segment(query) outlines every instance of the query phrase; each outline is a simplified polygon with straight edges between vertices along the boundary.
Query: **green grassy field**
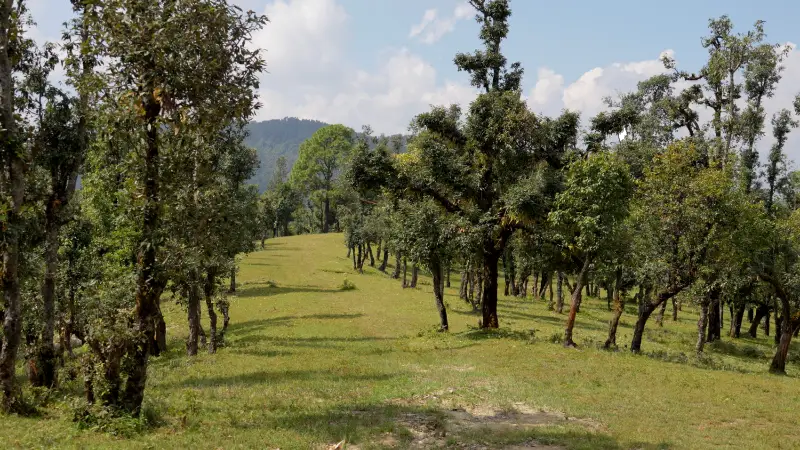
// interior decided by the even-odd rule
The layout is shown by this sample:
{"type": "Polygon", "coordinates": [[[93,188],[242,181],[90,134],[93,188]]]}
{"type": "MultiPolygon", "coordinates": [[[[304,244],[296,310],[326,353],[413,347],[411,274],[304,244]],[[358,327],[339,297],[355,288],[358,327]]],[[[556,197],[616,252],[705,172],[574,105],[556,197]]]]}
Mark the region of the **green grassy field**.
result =
{"type": "MultiPolygon", "coordinates": [[[[487,333],[475,329],[479,318],[457,295],[457,275],[446,298],[451,326],[450,334],[435,333],[437,317],[429,279],[422,276],[419,288],[402,290],[398,282],[369,267],[362,276],[352,271],[339,234],[270,239],[266,249],[246,257],[241,267],[239,296],[232,298],[232,324],[226,337],[227,345],[217,354],[186,358],[183,342],[187,329],[183,311],[169,306],[170,352],[152,360],[145,403],[158,426],[120,435],[80,429],[70,421],[77,386],[66,384],[39,418],[0,417],[0,448],[222,448],[315,449],[346,440],[349,448],[587,448],[799,448],[800,385],[795,358],[786,377],[767,375],[772,338],[729,340],[707,347],[708,357],[698,360],[693,354],[697,316],[686,307],[676,323],[667,318],[662,329],[652,319],[643,344],[645,355],[600,350],[610,316],[604,300],[585,299],[574,334],[579,350],[566,349],[552,340],[562,334],[564,317],[547,310],[546,302],[504,297],[500,303],[501,330],[487,333]],[[346,278],[357,286],[352,292],[337,289],[346,278]]],[[[623,316],[618,338],[621,346],[629,342],[634,318],[632,308],[623,316]]]]}

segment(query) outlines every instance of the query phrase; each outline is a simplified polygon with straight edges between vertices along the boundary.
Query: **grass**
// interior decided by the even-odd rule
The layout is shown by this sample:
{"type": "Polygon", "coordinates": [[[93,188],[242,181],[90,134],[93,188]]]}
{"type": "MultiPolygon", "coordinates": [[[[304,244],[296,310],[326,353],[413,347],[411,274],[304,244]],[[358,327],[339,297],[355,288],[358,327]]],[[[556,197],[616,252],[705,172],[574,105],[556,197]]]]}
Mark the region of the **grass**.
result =
{"type": "MultiPolygon", "coordinates": [[[[167,306],[170,352],[152,360],[145,402],[153,427],[130,433],[83,431],[70,421],[78,386],[66,382],[39,418],[0,417],[1,448],[266,448],[297,449],[321,448],[345,439],[354,448],[502,448],[508,445],[551,445],[555,448],[595,449],[650,448],[798,448],[800,440],[796,430],[800,401],[797,365],[790,364],[788,377],[766,374],[772,351],[772,338],[725,340],[707,347],[707,357],[693,357],[696,315],[687,307],[673,323],[668,313],[662,329],[651,320],[643,345],[644,355],[599,350],[610,315],[603,300],[585,299],[576,327],[577,350],[565,349],[550,339],[562,333],[565,316],[548,311],[545,302],[504,297],[500,303],[501,330],[486,332],[476,329],[479,317],[458,297],[456,284],[446,292],[451,333],[436,333],[437,316],[429,278],[421,277],[419,289],[401,289],[399,282],[369,267],[362,276],[353,271],[339,234],[270,239],[265,250],[246,256],[241,268],[239,295],[231,299],[232,324],[226,337],[228,345],[217,354],[186,358],[183,343],[186,332],[185,314],[173,305],[167,306]],[[358,289],[344,290],[345,279],[358,289]]],[[[630,307],[622,319],[617,339],[621,346],[630,342],[634,317],[630,307]]]]}

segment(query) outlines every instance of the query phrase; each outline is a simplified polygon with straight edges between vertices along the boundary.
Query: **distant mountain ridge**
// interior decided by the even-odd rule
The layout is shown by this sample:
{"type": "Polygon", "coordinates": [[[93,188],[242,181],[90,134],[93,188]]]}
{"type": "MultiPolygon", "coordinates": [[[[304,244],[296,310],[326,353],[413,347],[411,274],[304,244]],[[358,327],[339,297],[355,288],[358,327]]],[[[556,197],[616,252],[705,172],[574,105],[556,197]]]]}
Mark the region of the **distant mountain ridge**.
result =
{"type": "MultiPolygon", "coordinates": [[[[301,119],[293,117],[288,117],[281,119],[274,119],[265,121],[251,122],[246,129],[250,132],[244,144],[256,149],[260,163],[256,173],[250,181],[258,186],[261,193],[265,190],[272,176],[276,162],[281,156],[286,157],[288,168],[291,168],[298,156],[300,144],[313,135],[313,133],[329,124],[317,120],[301,119]]],[[[403,152],[405,149],[406,140],[404,136],[403,143],[403,152]]]]}

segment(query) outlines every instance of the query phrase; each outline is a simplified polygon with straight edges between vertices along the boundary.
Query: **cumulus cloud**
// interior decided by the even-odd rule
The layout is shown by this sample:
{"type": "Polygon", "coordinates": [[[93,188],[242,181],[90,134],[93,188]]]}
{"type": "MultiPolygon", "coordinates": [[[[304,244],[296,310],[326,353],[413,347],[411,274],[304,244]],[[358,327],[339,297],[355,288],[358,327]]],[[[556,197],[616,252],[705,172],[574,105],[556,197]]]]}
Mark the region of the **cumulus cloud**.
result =
{"type": "Polygon", "coordinates": [[[468,3],[460,3],[449,17],[439,18],[437,9],[429,9],[425,11],[420,22],[412,27],[409,34],[409,38],[416,38],[426,44],[432,44],[436,42],[448,33],[453,31],[457,22],[468,18],[473,15],[473,9],[468,3]]]}

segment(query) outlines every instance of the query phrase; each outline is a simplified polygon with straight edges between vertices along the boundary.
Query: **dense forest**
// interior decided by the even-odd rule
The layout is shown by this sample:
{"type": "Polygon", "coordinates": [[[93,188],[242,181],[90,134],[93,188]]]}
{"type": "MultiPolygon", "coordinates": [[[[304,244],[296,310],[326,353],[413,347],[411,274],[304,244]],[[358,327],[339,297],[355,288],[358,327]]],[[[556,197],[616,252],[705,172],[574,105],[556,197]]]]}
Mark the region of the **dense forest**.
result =
{"type": "Polygon", "coordinates": [[[471,104],[435,106],[413,118],[409,136],[376,136],[368,125],[357,131],[343,125],[291,118],[251,123],[259,106],[257,93],[267,54],[250,46],[253,34],[269,23],[266,17],[219,0],[132,0],[72,1],[74,12],[59,43],[38,44],[25,33],[31,21],[23,0],[9,0],[0,5],[0,120],[3,132],[0,229],[2,266],[2,348],[0,352],[0,405],[5,413],[34,414],[42,408],[34,394],[76,381],[74,420],[84,425],[140,415],[147,391],[149,361],[167,351],[165,305],[179,305],[188,358],[225,347],[240,258],[279,236],[342,232],[342,249],[356,274],[372,265],[405,288],[416,288],[420,274],[430,274],[433,293],[430,312],[442,334],[450,330],[445,290],[458,276],[461,300],[473,310],[480,329],[488,333],[504,325],[498,303],[508,296],[543,298],[563,322],[563,353],[582,345],[578,320],[584,298],[606,295],[608,323],[605,350],[624,348],[638,354],[647,346],[646,329],[680,315],[685,306],[700,311],[689,352],[701,355],[709,342],[767,333],[775,342],[764,371],[784,375],[800,323],[800,177],[790,171],[784,148],[800,117],[800,97],[783,99],[786,108],[768,118],[762,106],[780,84],[787,47],[767,41],[763,21],[740,33],[727,15],[712,19],[701,43],[709,57],[701,67],[685,68],[665,56],[663,73],[639,83],[635,90],[607,99],[607,110],[591,118],[569,110],[554,118],[533,114],[521,96],[522,65],[508,62],[502,51],[512,11],[508,0],[471,0],[484,48],[455,55],[454,62],[480,93],[471,104]],[[618,342],[617,330],[627,304],[637,307],[631,342],[618,342]],[[68,89],[51,81],[57,67],[67,72],[68,89]],[[759,155],[757,143],[769,141],[769,155],[759,155]]]}

